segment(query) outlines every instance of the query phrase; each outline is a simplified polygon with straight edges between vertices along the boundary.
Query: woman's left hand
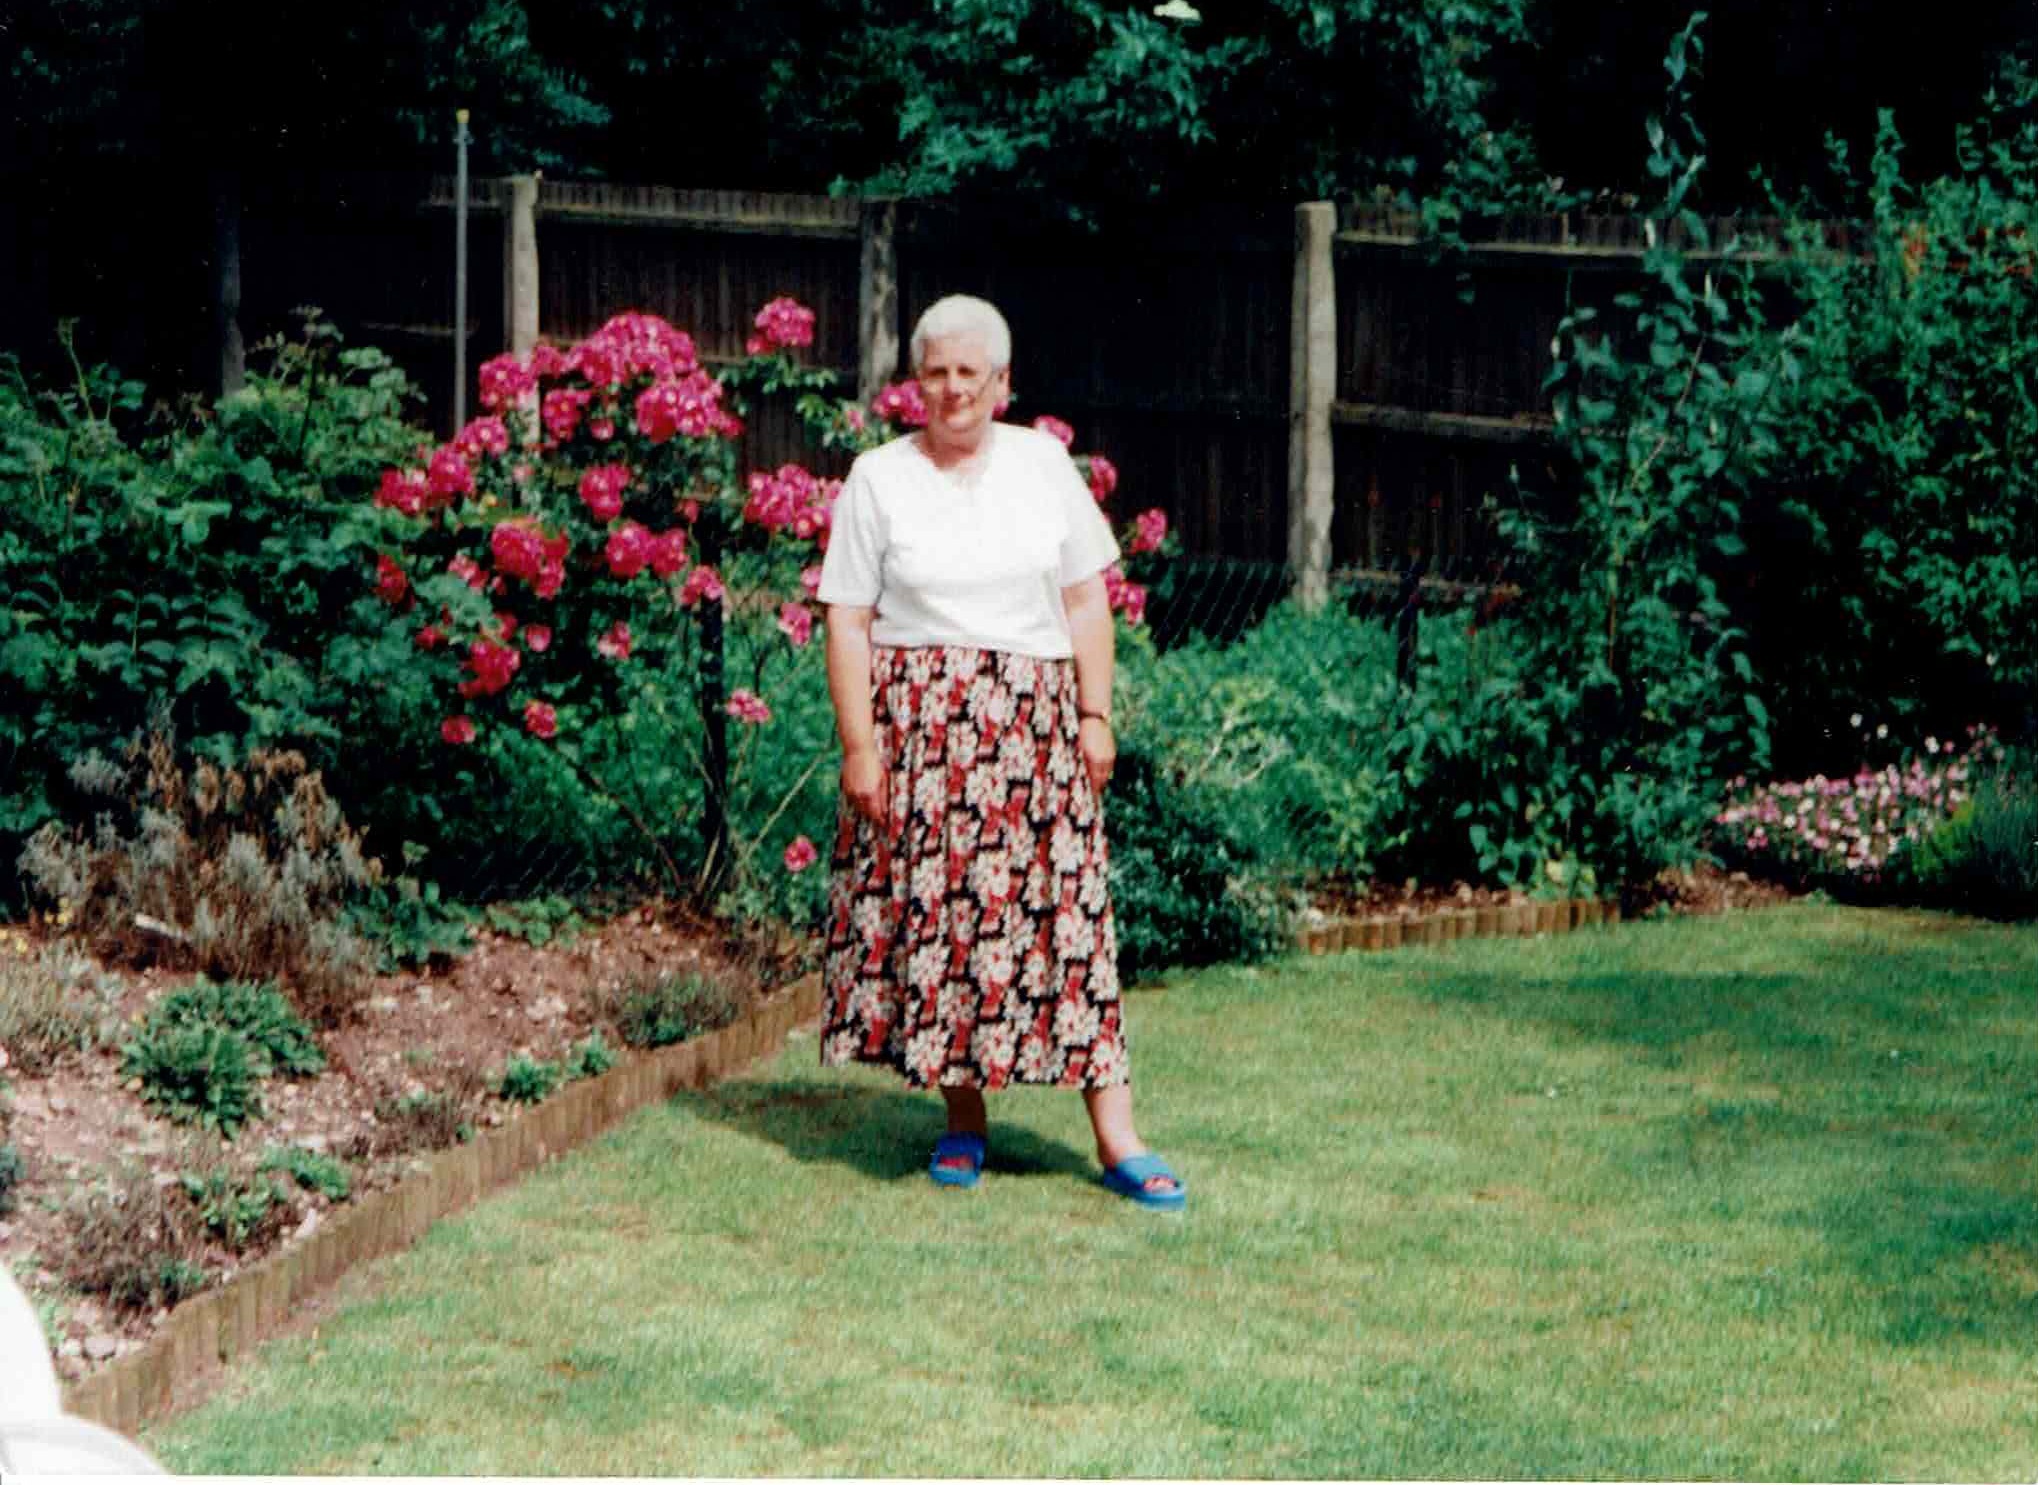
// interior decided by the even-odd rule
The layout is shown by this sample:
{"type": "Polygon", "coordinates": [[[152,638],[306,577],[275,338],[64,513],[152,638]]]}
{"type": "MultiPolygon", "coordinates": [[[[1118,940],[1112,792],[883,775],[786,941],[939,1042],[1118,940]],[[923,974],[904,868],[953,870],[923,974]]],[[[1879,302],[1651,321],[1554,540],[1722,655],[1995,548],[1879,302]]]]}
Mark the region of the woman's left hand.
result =
{"type": "Polygon", "coordinates": [[[1080,722],[1079,743],[1085,769],[1094,792],[1101,793],[1107,784],[1113,770],[1116,753],[1115,736],[1109,723],[1099,718],[1087,717],[1080,722]]]}

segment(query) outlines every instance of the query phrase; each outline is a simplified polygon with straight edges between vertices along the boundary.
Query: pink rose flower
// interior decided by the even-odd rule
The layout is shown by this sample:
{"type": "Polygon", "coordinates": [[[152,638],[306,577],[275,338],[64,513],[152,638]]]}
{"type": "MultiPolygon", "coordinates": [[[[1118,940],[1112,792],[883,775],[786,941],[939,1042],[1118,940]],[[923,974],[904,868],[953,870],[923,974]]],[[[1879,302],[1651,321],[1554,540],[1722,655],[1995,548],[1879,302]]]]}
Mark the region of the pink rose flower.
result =
{"type": "Polygon", "coordinates": [[[752,725],[759,725],[769,722],[772,714],[764,700],[748,689],[740,688],[733,692],[725,707],[729,715],[752,725]]]}
{"type": "Polygon", "coordinates": [[[605,557],[611,573],[617,578],[628,579],[640,574],[648,564],[652,554],[653,539],[648,531],[636,522],[628,522],[611,534],[605,547],[605,557]]]}
{"type": "Polygon", "coordinates": [[[1089,485],[1094,498],[1100,503],[1108,499],[1118,486],[1119,474],[1114,463],[1104,455],[1091,455],[1088,460],[1089,468],[1089,485]]]}
{"type": "Polygon", "coordinates": [[[585,471],[579,482],[578,491],[581,499],[595,520],[606,525],[618,517],[622,508],[622,492],[631,479],[631,471],[622,464],[606,464],[592,467],[585,471]]]}
{"type": "Polygon", "coordinates": [[[693,607],[704,599],[720,603],[726,590],[714,567],[698,566],[690,573],[682,587],[679,599],[680,604],[685,607],[693,607]]]}
{"type": "Polygon", "coordinates": [[[1136,518],[1134,534],[1129,549],[1136,554],[1158,551],[1165,539],[1168,528],[1168,521],[1164,512],[1156,508],[1144,512],[1136,518]]]}
{"type": "Polygon", "coordinates": [[[1066,448],[1072,446],[1075,436],[1073,427],[1059,418],[1047,414],[1035,419],[1032,426],[1036,429],[1051,434],[1066,448]]]}
{"type": "Polygon", "coordinates": [[[776,625],[796,648],[804,647],[811,639],[814,622],[813,612],[801,604],[793,601],[781,604],[776,625]]]}
{"type": "Polygon", "coordinates": [[[408,591],[408,580],[401,567],[386,555],[378,555],[377,564],[376,591],[379,597],[393,606],[402,602],[408,591]]]}

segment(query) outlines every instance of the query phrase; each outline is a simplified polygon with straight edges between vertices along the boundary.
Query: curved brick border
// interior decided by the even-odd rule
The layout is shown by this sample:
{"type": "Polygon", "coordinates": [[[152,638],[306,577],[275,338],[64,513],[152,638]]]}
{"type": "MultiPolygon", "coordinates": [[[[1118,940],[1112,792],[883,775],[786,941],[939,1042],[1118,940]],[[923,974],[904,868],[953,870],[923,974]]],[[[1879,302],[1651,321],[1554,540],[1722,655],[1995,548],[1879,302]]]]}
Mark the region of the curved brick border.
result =
{"type": "Polygon", "coordinates": [[[1317,954],[1435,944],[1473,937],[1526,937],[1621,921],[1618,902],[1595,899],[1569,899],[1492,905],[1433,913],[1417,918],[1386,916],[1343,919],[1298,933],[1294,945],[1300,951],[1317,954]]]}
{"type": "Polygon", "coordinates": [[[166,1414],[190,1382],[238,1357],[281,1330],[293,1306],[357,1266],[408,1247],[431,1226],[611,1127],[636,1110],[686,1089],[706,1086],[781,1048],[794,1027],[819,1017],[822,1005],[819,975],[811,975],[778,990],[744,1018],[702,1038],[630,1057],[605,1074],[571,1083],[541,1104],[467,1143],[431,1156],[396,1185],[335,1209],[309,1237],[238,1273],[231,1281],[178,1304],[145,1344],[64,1389],[65,1411],[133,1436],[145,1421],[166,1414]]]}

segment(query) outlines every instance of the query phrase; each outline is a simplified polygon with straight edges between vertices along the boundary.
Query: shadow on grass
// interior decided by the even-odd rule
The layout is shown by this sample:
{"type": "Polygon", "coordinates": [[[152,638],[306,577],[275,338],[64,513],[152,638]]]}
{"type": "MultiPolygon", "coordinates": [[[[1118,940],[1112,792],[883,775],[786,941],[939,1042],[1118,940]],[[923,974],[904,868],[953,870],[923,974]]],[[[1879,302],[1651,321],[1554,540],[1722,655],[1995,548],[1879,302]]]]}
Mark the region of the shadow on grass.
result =
{"type": "MultiPolygon", "coordinates": [[[[746,1080],[678,1097],[677,1103],[703,1119],[770,1140],[804,1163],[838,1163],[876,1180],[924,1179],[931,1150],[946,1125],[938,1095],[859,1086],[825,1085],[797,1078],[767,1081],[746,1080]]],[[[1017,1125],[999,1122],[996,1100],[992,1101],[986,1172],[1007,1176],[1050,1175],[1095,1176],[1095,1164],[1086,1153],[1017,1125]]]]}

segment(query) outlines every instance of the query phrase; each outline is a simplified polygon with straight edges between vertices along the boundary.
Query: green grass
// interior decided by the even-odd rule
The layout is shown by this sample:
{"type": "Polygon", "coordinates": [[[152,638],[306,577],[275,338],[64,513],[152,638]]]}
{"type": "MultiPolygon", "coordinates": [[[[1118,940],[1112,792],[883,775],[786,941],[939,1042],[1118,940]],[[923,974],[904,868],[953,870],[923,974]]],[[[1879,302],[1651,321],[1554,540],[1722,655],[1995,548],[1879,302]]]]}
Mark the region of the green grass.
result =
{"type": "Polygon", "coordinates": [[[2038,932],[1921,915],[1805,906],[1770,913],[1197,973],[1133,998],[1134,1063],[1145,1131],[1190,1180],[1188,1214],[1143,1214],[1097,1187],[1078,1100],[1035,1090],[994,1099],[991,1166],[978,1192],[937,1191],[921,1174],[938,1106],[872,1073],[821,1074],[809,1038],[751,1079],[659,1107],[379,1267],[372,1293],[307,1337],[267,1347],[207,1406],[145,1436],[172,1469],[208,1473],[1858,1478],[2029,1479],[2038,1463],[2038,1160],[2038,932]]]}

